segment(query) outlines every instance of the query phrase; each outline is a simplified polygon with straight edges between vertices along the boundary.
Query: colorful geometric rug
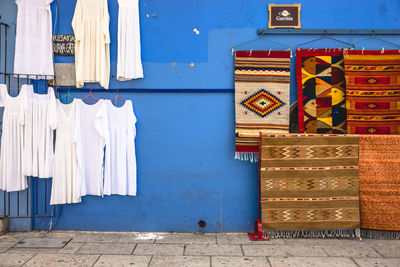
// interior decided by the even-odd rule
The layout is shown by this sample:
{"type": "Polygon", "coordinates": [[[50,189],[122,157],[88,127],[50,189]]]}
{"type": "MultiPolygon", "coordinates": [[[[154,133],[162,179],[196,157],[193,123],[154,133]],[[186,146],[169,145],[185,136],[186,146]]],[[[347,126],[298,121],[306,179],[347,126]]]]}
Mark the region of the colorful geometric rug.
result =
{"type": "Polygon", "coordinates": [[[345,84],[343,62],[343,50],[339,49],[318,49],[314,50],[296,50],[296,76],[297,80],[299,128],[299,133],[343,134],[346,133],[346,117],[345,84]]]}
{"type": "MultiPolygon", "coordinates": [[[[400,136],[396,135],[360,135],[359,168],[360,197],[361,217],[361,227],[372,230],[395,231],[400,231],[400,140],[400,136]]],[[[379,235],[393,235],[393,233],[385,233],[383,232],[379,235]]]]}
{"type": "Polygon", "coordinates": [[[236,51],[235,58],[235,86],[236,140],[235,159],[258,161],[259,133],[289,133],[289,110],[290,106],[289,102],[290,90],[290,51],[236,51]]]}
{"type": "Polygon", "coordinates": [[[260,180],[261,203],[262,209],[262,229],[270,237],[350,237],[359,236],[360,219],[359,214],[358,161],[358,152],[359,140],[357,136],[337,135],[263,135],[261,143],[260,180]]]}
{"type": "Polygon", "coordinates": [[[382,51],[350,50],[344,59],[346,80],[347,122],[347,132],[354,134],[400,134],[400,55],[398,50],[386,50],[382,55],[382,51]]]}

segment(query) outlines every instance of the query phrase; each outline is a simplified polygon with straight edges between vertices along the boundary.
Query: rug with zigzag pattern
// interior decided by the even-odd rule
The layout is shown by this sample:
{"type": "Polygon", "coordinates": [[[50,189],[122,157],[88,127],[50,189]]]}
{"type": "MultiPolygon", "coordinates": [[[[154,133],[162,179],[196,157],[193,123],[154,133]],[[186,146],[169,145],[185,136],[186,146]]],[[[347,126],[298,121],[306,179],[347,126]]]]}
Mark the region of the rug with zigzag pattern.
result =
{"type": "Polygon", "coordinates": [[[355,136],[339,135],[263,135],[261,142],[260,181],[262,220],[263,230],[271,237],[353,237],[359,235],[360,220],[359,205],[358,158],[359,138],[355,136]]]}
{"type": "Polygon", "coordinates": [[[339,49],[324,49],[302,50],[298,49],[296,52],[296,75],[297,81],[299,133],[344,134],[347,130],[346,123],[346,95],[343,60],[343,50],[339,49]]]}

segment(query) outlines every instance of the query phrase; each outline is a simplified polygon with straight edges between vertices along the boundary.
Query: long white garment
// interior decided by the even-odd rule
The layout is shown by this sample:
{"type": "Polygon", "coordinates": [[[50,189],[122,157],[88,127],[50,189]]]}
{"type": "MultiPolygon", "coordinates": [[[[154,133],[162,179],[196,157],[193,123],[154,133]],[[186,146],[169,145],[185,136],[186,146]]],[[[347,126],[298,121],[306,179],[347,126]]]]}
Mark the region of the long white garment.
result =
{"type": "Polygon", "coordinates": [[[109,47],[110,43],[109,28],[109,15],[108,11],[107,0],[77,0],[74,16],[72,21],[72,25],[75,36],[75,56],[76,78],[76,87],[80,88],[83,87],[85,82],[99,82],[102,87],[108,89],[110,72],[110,62],[109,47]]]}
{"type": "Polygon", "coordinates": [[[93,195],[103,196],[103,172],[104,148],[109,141],[108,122],[107,116],[102,111],[103,100],[100,100],[96,103],[92,105],[88,105],[78,98],[76,101],[77,105],[77,112],[79,112],[80,120],[80,132],[81,138],[77,144],[81,149],[78,153],[78,157],[82,157],[82,173],[86,186],[86,192],[82,192],[82,196],[86,194],[93,195]]]}
{"type": "Polygon", "coordinates": [[[56,101],[53,88],[49,86],[47,94],[38,94],[34,93],[33,88],[29,87],[30,90],[27,91],[27,103],[25,129],[24,156],[23,159],[24,175],[42,178],[49,178],[53,176],[54,165],[53,167],[54,155],[53,148],[54,138],[53,131],[55,127],[56,119],[56,101]]]}
{"type": "Polygon", "coordinates": [[[104,104],[102,113],[107,113],[109,126],[110,140],[106,147],[104,186],[104,194],[109,195],[114,194],[135,196],[137,189],[135,144],[136,130],[135,124],[137,120],[133,110],[132,102],[128,99],[122,107],[115,107],[109,99],[104,104]]]}
{"type": "Polygon", "coordinates": [[[22,85],[21,89],[17,97],[13,97],[9,96],[6,85],[2,84],[0,86],[0,106],[4,107],[1,142],[0,157],[0,189],[7,191],[18,191],[26,189],[28,185],[26,176],[23,173],[23,168],[22,164],[24,141],[24,125],[26,121],[25,117],[27,104],[26,92],[33,89],[31,85],[22,85]]]}
{"type": "MultiPolygon", "coordinates": [[[[19,74],[36,74],[30,78],[36,78],[36,75],[54,75],[52,47],[52,18],[50,4],[54,0],[15,0],[18,7],[16,31],[15,56],[14,59],[14,73],[19,74]]],[[[42,76],[38,76],[38,78],[45,78],[42,76]]]]}
{"type": "Polygon", "coordinates": [[[81,196],[86,190],[86,185],[83,180],[81,169],[81,160],[78,156],[78,151],[81,151],[77,146],[80,142],[81,138],[80,133],[80,112],[77,112],[77,106],[75,98],[70,104],[64,104],[57,100],[57,111],[55,115],[57,119],[55,127],[57,129],[56,134],[55,154],[54,175],[52,183],[52,187],[50,204],[53,205],[58,204],[77,203],[81,202],[81,196]]]}
{"type": "Polygon", "coordinates": [[[143,71],[141,59],[140,31],[139,16],[139,9],[138,0],[118,0],[119,7],[118,24],[118,47],[117,70],[117,79],[121,81],[132,80],[132,79],[143,78],[143,71]]]}

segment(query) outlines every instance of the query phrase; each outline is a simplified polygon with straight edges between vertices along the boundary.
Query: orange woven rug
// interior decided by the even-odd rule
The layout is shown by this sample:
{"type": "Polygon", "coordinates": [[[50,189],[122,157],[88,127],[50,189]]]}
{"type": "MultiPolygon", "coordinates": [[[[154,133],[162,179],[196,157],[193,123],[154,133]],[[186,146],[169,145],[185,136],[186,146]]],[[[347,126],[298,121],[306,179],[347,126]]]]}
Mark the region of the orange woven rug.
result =
{"type": "Polygon", "coordinates": [[[372,136],[368,135],[360,135],[359,158],[359,173],[360,195],[361,219],[361,228],[374,230],[395,231],[400,231],[400,136],[396,135],[376,135],[372,136]]]}

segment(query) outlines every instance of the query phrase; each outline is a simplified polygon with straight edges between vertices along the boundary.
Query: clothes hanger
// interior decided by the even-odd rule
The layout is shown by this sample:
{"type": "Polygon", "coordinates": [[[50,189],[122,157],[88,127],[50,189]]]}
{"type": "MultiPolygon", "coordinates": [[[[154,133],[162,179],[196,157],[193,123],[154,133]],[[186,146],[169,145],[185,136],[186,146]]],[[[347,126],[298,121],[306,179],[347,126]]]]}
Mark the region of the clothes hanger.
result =
{"type": "Polygon", "coordinates": [[[327,39],[328,39],[345,44],[352,47],[353,48],[355,48],[355,45],[351,43],[334,38],[329,36],[327,30],[324,30],[323,32],[323,36],[322,36],[319,38],[299,44],[296,45],[296,49],[300,48],[298,47],[300,46],[312,43],[320,40],[327,39]]]}
{"type": "Polygon", "coordinates": [[[71,95],[70,94],[70,88],[68,88],[68,90],[66,94],[60,97],[59,98],[60,102],[64,103],[68,103],[68,96],[69,97],[73,98],[71,99],[75,98],[71,95]],[[65,98],[67,99],[67,101],[65,102],[61,101],[65,98]]]}
{"type": "Polygon", "coordinates": [[[83,98],[82,101],[83,101],[87,104],[93,104],[97,103],[100,99],[92,95],[92,89],[94,88],[91,88],[88,95],[83,98]],[[87,98],[91,96],[95,101],[84,101],[87,99],[89,99],[87,98]]]}
{"type": "MultiPolygon", "coordinates": [[[[231,47],[232,54],[232,56],[236,48],[246,44],[259,40],[264,40],[273,43],[277,44],[286,48],[288,49],[286,50],[290,50],[292,48],[289,46],[284,44],[277,41],[271,40],[266,38],[262,36],[257,36],[259,37],[243,42],[238,44],[231,47]]],[[[251,51],[253,50],[252,48],[251,51]]]]}
{"type": "Polygon", "coordinates": [[[128,99],[121,98],[119,95],[119,88],[117,88],[116,96],[112,99],[111,100],[112,103],[116,106],[118,104],[124,104],[127,100],[128,99]],[[117,100],[119,99],[120,101],[117,100]],[[113,102],[114,101],[116,102],[113,102]]]}
{"type": "MultiPolygon", "coordinates": [[[[398,48],[400,48],[400,44],[395,43],[378,37],[376,37],[375,32],[373,29],[371,32],[371,35],[366,38],[360,40],[352,43],[351,44],[353,47],[354,48],[356,44],[358,44],[372,39],[381,41],[388,44],[395,46],[398,48]]],[[[384,48],[382,48],[382,52],[384,53],[384,48]]]]}

